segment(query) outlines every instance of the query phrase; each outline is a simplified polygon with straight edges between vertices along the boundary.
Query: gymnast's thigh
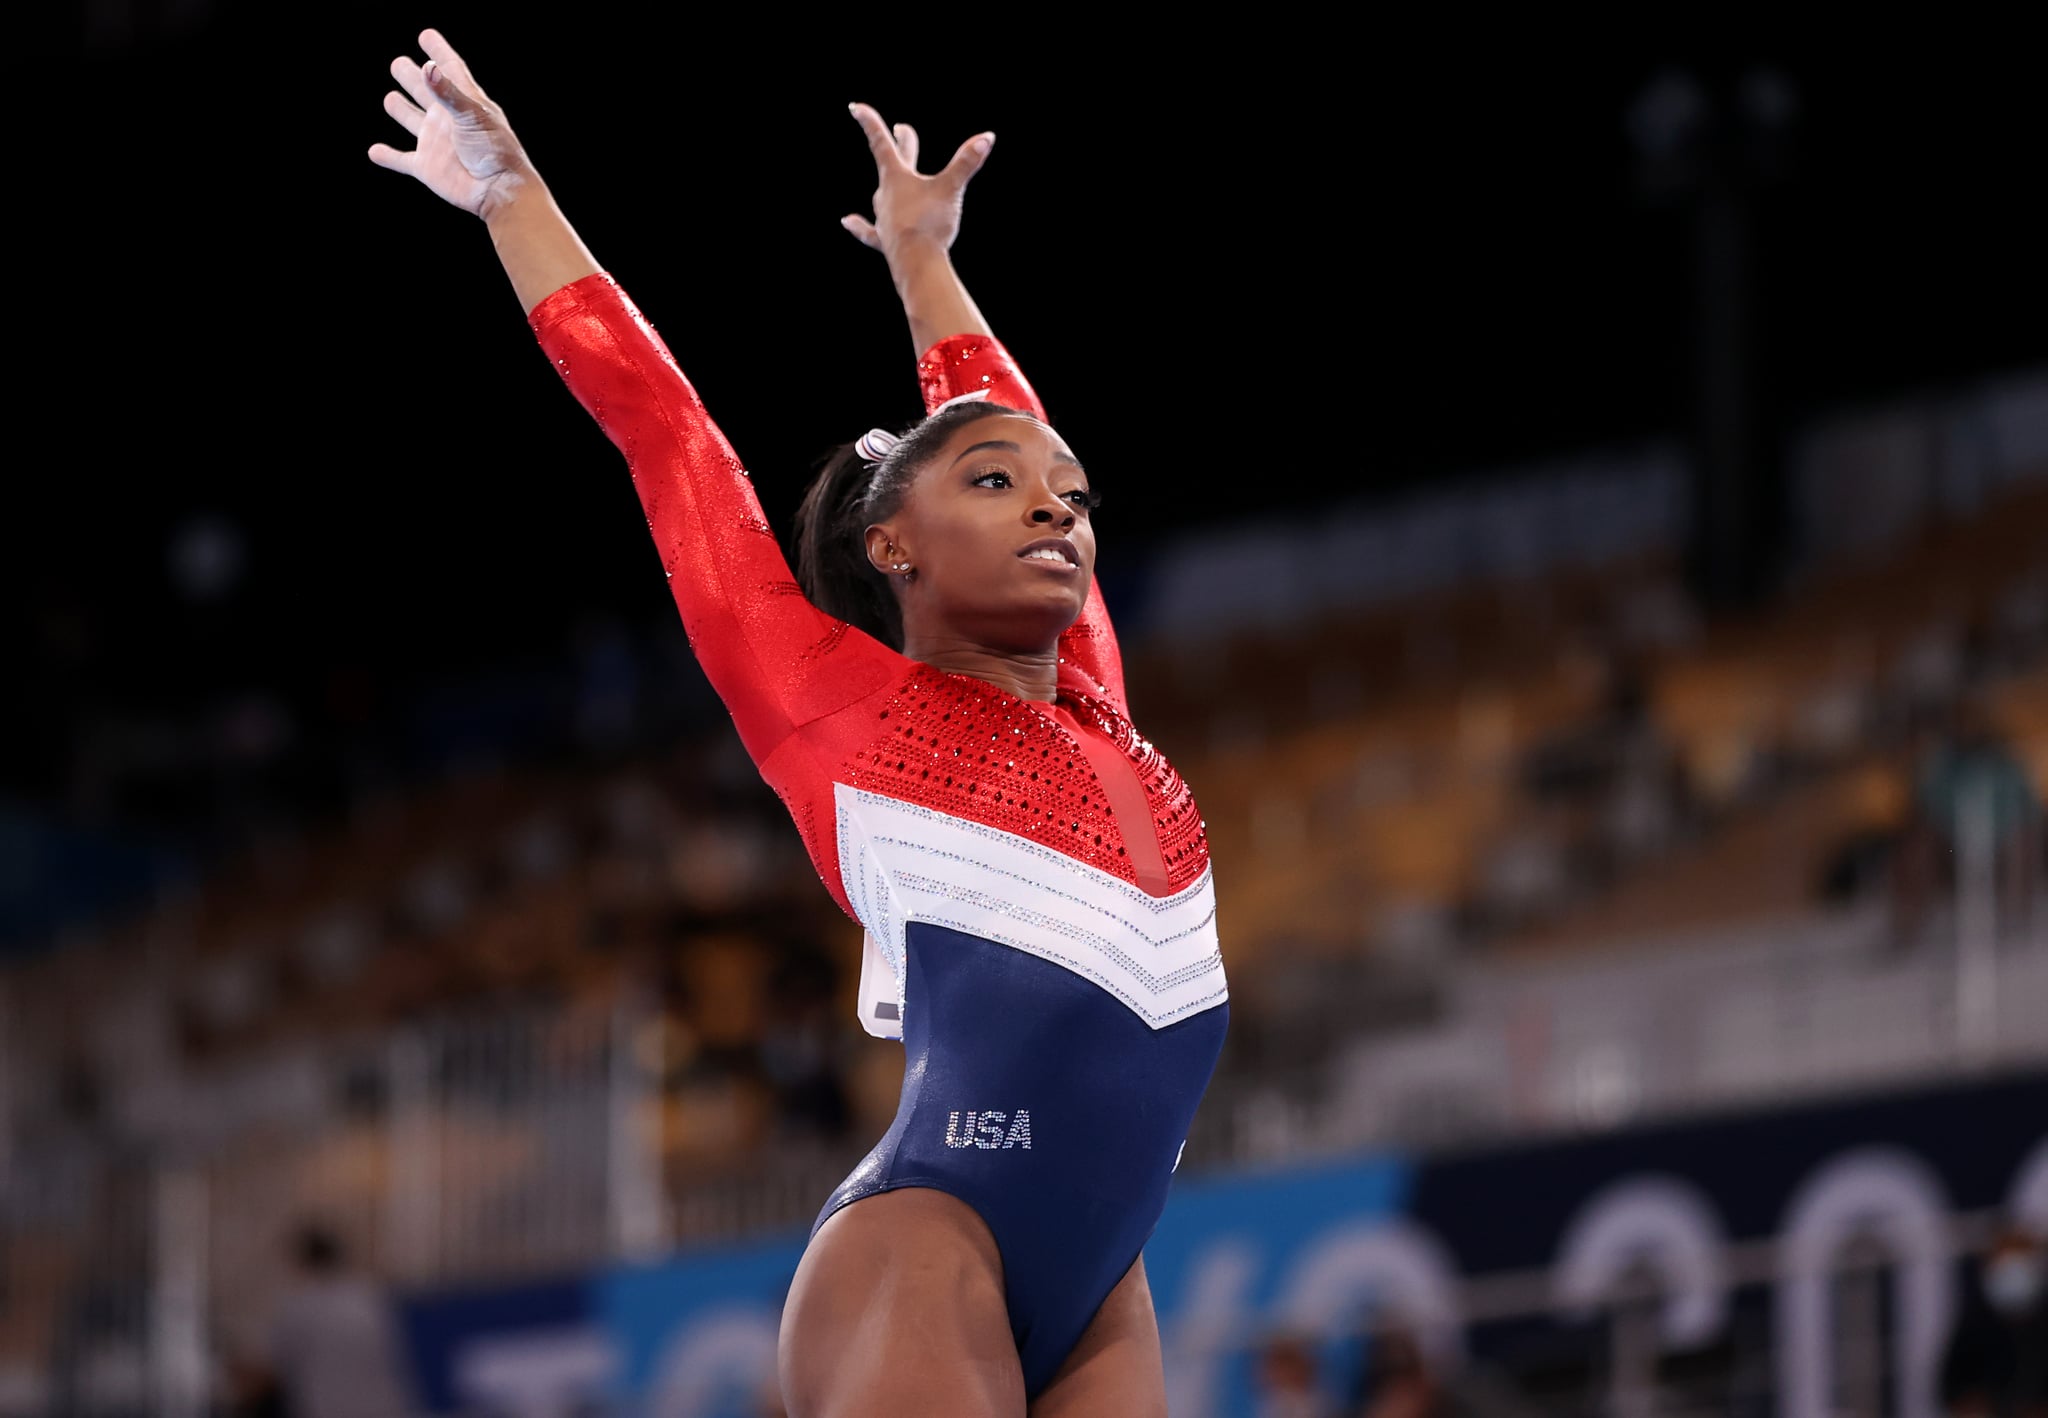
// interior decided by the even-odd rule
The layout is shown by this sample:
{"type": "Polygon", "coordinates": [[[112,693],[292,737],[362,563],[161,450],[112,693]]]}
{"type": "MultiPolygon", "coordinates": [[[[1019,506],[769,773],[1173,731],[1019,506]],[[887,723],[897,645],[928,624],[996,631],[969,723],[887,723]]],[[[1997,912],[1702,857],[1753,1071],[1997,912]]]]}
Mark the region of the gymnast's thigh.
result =
{"type": "Polygon", "coordinates": [[[1029,1418],[1092,1418],[1112,1413],[1122,1418],[1165,1418],[1167,1412],[1161,1340],[1141,1256],[1100,1306],[1080,1341],[1048,1385],[1029,1406],[1029,1418]]]}
{"type": "Polygon", "coordinates": [[[986,1224],[965,1202],[931,1188],[905,1187],[866,1197],[843,1206],[818,1229],[798,1266],[783,1313],[777,1364],[787,1413],[796,1418],[1024,1418],[1025,1402],[1022,1373],[1006,1307],[1000,1253],[986,1224]]]}

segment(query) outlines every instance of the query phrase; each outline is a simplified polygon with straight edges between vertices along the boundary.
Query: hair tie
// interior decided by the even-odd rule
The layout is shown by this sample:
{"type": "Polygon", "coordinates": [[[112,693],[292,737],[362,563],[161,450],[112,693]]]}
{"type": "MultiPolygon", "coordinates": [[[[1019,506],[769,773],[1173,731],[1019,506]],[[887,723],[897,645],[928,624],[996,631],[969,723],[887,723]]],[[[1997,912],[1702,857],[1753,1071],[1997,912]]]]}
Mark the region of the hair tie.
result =
{"type": "MultiPolygon", "coordinates": [[[[900,436],[879,428],[873,428],[855,440],[854,449],[866,462],[880,464],[901,442],[900,436]]],[[[991,397],[991,390],[985,388],[970,391],[946,400],[934,407],[928,417],[934,416],[948,408],[961,403],[984,401],[991,397]]]]}
{"type": "Polygon", "coordinates": [[[855,440],[854,449],[868,463],[881,463],[901,440],[898,436],[875,427],[855,440]]]}

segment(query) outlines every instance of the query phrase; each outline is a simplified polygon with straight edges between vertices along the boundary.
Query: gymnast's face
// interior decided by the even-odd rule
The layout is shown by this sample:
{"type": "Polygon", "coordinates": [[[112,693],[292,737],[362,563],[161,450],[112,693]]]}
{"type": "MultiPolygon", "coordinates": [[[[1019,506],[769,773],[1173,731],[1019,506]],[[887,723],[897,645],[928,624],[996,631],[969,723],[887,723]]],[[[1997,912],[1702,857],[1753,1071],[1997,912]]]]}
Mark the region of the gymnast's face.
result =
{"type": "Polygon", "coordinates": [[[897,584],[907,641],[953,636],[993,650],[1031,652],[1047,650],[1082,611],[1091,584],[1096,550],[1089,506],[1094,500],[1085,471],[1060,436],[1035,419],[1017,415],[992,415],[955,428],[942,447],[918,469],[898,512],[865,532],[869,560],[897,584]],[[910,576],[893,570],[896,562],[909,563],[910,576]]]}

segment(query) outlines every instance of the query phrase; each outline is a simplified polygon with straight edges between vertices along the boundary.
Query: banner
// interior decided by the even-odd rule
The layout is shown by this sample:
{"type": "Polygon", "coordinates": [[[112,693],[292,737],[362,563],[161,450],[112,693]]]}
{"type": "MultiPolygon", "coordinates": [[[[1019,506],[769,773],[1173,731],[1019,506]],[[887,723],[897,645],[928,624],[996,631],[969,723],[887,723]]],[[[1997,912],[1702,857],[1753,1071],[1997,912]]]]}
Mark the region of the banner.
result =
{"type": "MultiPolygon", "coordinates": [[[[485,1295],[418,1296],[406,1306],[406,1326],[432,1412],[512,1418],[569,1418],[599,1409],[666,1418],[758,1418],[772,1376],[780,1305],[802,1250],[803,1236],[782,1236],[746,1246],[684,1253],[658,1265],[620,1268],[575,1282],[508,1288],[485,1295]]],[[[1238,1339],[1270,1309],[1315,1318],[1334,1297],[1328,1257],[1376,1232],[1401,1204],[1408,1168],[1394,1159],[1368,1159],[1262,1175],[1179,1182],[1144,1256],[1176,1382],[1189,1411],[1237,1412],[1250,1383],[1238,1339]]]]}
{"type": "MultiPolygon", "coordinates": [[[[1885,1386],[1903,1418],[1932,1418],[1940,1355],[1967,1297],[1955,1247],[1957,1218],[2021,1215],[2048,1231],[2048,1074],[1731,1116],[1409,1162],[1386,1156],[1178,1183],[1144,1258],[1159,1314],[1174,1418],[1223,1418],[1251,1412],[1257,1346],[1278,1333],[1311,1341],[1333,1394],[1349,1398],[1359,1376],[1369,1327],[1394,1316],[1446,1378],[1477,1374],[1541,1412],[1599,1405],[1613,1372],[1609,1333],[1622,1292],[1648,1275],[1656,1284],[1655,1343],[1678,1375],[1682,1356],[1719,1356],[1683,1381],[1702,1393],[1761,1371],[1770,1409],[1789,1418],[1825,1418],[1835,1386],[1836,1273],[1853,1247],[1882,1259],[1888,1278],[1885,1386]]],[[[777,1318],[803,1239],[790,1235],[521,1291],[421,1299],[408,1306],[408,1325],[434,1411],[546,1418],[603,1411],[671,1418],[758,1418],[773,1375],[777,1318]]]]}
{"type": "Polygon", "coordinates": [[[1440,1244],[1448,1276],[1469,1301],[1449,1331],[1428,1336],[1454,1363],[1478,1369],[1541,1412],[1609,1406],[1614,1315],[1622,1291],[1648,1278],[1657,1289],[1652,1376],[1687,1388],[1698,1411],[1734,1411],[1743,1373],[1761,1371],[1770,1411],[1788,1418],[1827,1418],[1836,1410],[1837,1354],[1865,1337],[1880,1356],[1884,1411],[1906,1418],[1937,1418],[1937,1374],[1952,1330],[1970,1304],[1972,1270],[1958,1262],[1966,1219],[1982,1230],[2016,1217],[2048,1236],[2048,1074],[1927,1087],[1884,1097],[1817,1103],[1443,1159],[1419,1169],[1404,1226],[1440,1244]],[[1869,1335],[1850,1335],[1837,1278],[1859,1263],[1879,1270],[1869,1335]],[[1519,1287],[1527,1301],[1467,1323],[1472,1295],[1519,1287]]]}

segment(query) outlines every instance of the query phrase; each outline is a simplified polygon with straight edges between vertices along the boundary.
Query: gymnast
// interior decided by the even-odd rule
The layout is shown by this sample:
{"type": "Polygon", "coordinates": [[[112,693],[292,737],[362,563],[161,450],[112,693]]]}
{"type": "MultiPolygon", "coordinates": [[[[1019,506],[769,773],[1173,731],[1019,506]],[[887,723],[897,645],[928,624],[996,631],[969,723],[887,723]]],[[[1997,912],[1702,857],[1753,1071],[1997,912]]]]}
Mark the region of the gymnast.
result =
{"type": "Polygon", "coordinates": [[[784,1305],[777,1369],[792,1418],[856,1415],[1164,1415],[1160,1338],[1141,1257],[1224,1037],[1228,1013],[1205,831],[1188,786],[1127,717],[1120,655],[1095,580],[1094,488],[968,294],[950,264],[966,185],[988,156],[993,134],[972,137],[935,176],[919,173],[917,133],[853,104],[878,172],[873,215],[841,223],[885,258],[911,326],[927,417],[899,434],[871,429],[829,462],[803,498],[793,575],[739,462],[662,340],[564,219],[505,118],[440,34],[419,36],[428,62],[397,58],[384,109],[417,140],[410,152],[377,143],[368,156],[481,219],[545,354],[627,460],[692,646],[761,773],[787,805],[827,891],[864,929],[859,1005],[863,1027],[906,1048],[902,1099],[889,1131],[823,1206],[784,1305]]]}

